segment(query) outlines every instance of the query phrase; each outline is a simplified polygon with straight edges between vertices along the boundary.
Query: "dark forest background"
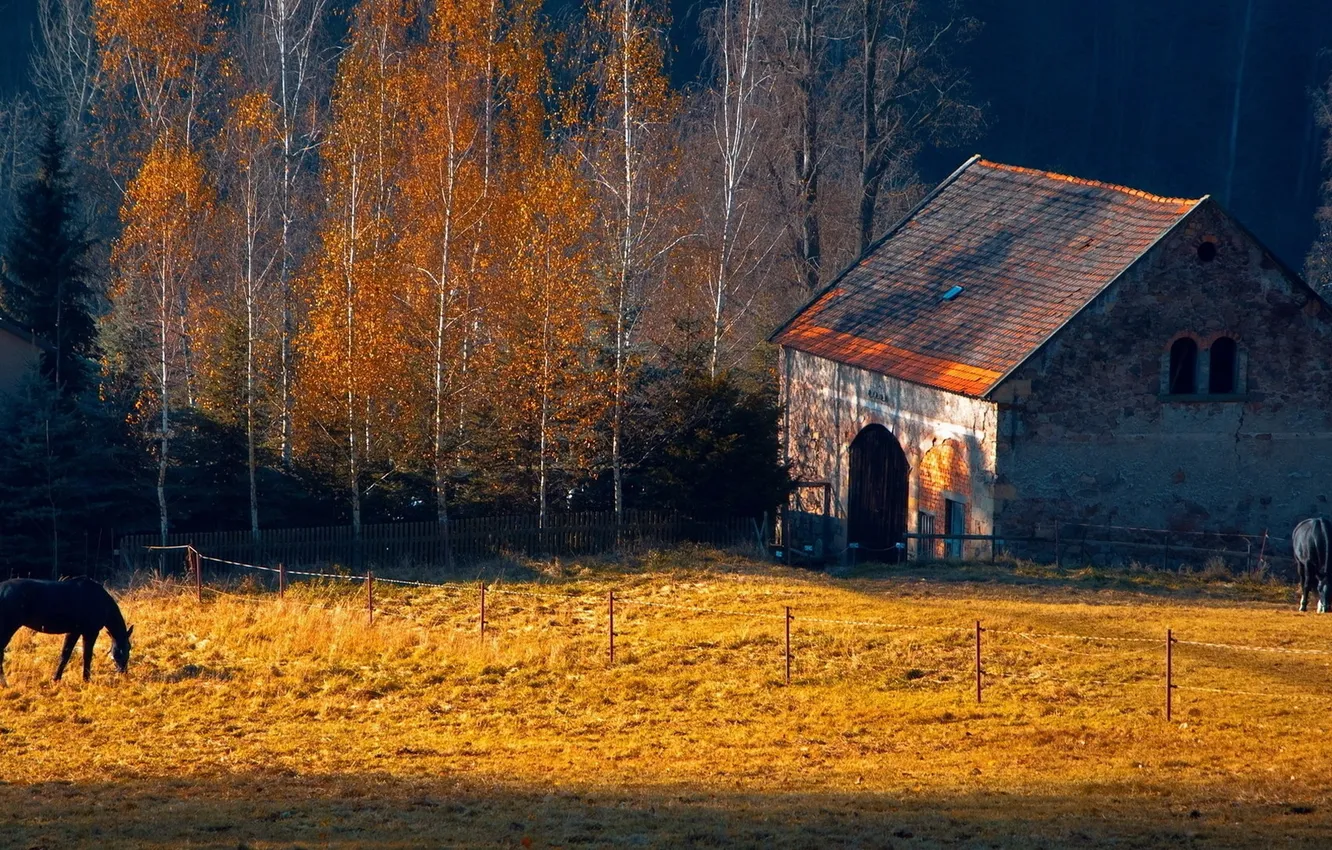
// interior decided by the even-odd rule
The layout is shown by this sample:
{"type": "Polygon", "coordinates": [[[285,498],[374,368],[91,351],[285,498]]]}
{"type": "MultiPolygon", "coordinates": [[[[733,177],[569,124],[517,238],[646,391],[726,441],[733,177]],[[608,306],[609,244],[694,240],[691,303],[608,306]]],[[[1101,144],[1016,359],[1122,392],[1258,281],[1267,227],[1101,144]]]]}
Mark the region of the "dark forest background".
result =
{"type": "MultiPolygon", "coordinates": [[[[958,61],[967,67],[976,100],[987,105],[981,137],[958,150],[931,150],[921,159],[922,177],[929,183],[943,178],[973,152],[991,159],[1129,185],[1166,196],[1215,195],[1291,267],[1300,269],[1317,229],[1314,220],[1320,182],[1320,133],[1316,125],[1313,94],[1332,72],[1332,10],[1321,0],[1119,0],[1076,4],[1065,0],[968,0],[964,8],[984,25],[958,61]]],[[[28,57],[37,10],[36,0],[0,1],[0,97],[28,87],[28,57]]],[[[681,86],[697,78],[703,58],[697,30],[699,4],[693,0],[674,0],[672,80],[681,86]]],[[[550,0],[554,11],[569,25],[578,19],[568,0],[550,0]]]]}

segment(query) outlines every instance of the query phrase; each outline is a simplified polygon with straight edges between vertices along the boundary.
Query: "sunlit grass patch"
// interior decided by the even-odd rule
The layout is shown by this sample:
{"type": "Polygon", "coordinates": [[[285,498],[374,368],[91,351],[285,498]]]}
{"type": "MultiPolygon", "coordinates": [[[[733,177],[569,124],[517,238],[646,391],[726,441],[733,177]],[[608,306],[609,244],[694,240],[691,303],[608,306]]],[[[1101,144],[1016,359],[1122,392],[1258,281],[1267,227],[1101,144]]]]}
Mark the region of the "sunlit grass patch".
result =
{"type": "MultiPolygon", "coordinates": [[[[371,624],[363,587],[353,582],[294,583],[283,599],[258,581],[216,587],[199,603],[188,585],[136,581],[121,597],[138,639],[129,679],[120,679],[99,656],[93,683],[50,684],[60,639],[21,631],[6,658],[11,687],[0,691],[0,800],[23,820],[22,790],[123,783],[115,799],[177,801],[165,845],[205,844],[219,833],[260,846],[448,843],[458,835],[475,847],[515,843],[541,822],[535,846],[613,843],[625,836],[668,847],[691,841],[686,823],[701,818],[733,843],[797,845],[883,834],[877,800],[913,813],[912,841],[943,844],[1020,836],[1019,821],[1031,822],[1035,846],[1068,843],[1080,829],[1093,841],[1191,828],[1242,813],[1248,826],[1209,831],[1239,839],[1312,835],[1329,822],[1328,759],[1317,742],[1332,695],[1327,656],[1268,655],[1177,645],[1175,723],[1164,721],[1164,634],[1222,643],[1332,649],[1323,619],[1294,613],[1289,587],[1132,569],[1094,573],[1026,565],[858,568],[845,578],[779,567],[720,553],[688,549],[623,560],[569,561],[488,576],[486,635],[480,634],[479,585],[470,578],[443,589],[379,585],[371,624]],[[984,699],[975,703],[973,629],[983,622],[984,699]],[[498,800],[539,811],[550,793],[570,819],[512,810],[498,800]],[[785,686],[785,608],[792,608],[792,684],[785,686]],[[958,828],[928,811],[929,800],[955,800],[958,828]],[[607,605],[616,591],[616,664],[609,664],[607,605]],[[757,817],[759,810],[786,799],[791,816],[757,817]],[[346,832],[295,829],[295,823],[320,819],[346,832]],[[375,800],[388,809],[333,805],[332,799],[375,800]],[[184,805],[180,794],[213,795],[184,805]],[[308,782],[310,797],[289,796],[308,782]]],[[[57,824],[24,826],[24,846],[102,845],[57,824]]],[[[144,816],[110,807],[99,823],[124,846],[139,846],[144,816]]]]}

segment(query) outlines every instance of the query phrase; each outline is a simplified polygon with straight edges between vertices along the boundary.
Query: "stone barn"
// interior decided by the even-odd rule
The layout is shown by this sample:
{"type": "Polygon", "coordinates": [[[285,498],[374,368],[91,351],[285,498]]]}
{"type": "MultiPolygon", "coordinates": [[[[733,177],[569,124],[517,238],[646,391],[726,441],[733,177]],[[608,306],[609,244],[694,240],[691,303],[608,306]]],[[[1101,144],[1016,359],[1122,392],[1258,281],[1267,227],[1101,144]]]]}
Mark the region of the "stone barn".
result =
{"type": "MultiPolygon", "coordinates": [[[[1212,199],[1171,199],[1119,186],[975,159],[969,160],[771,337],[780,348],[785,452],[804,488],[788,517],[788,532],[826,506],[830,555],[854,544],[871,557],[893,559],[908,532],[1043,536],[1054,522],[1106,523],[1164,529],[1287,534],[1299,518],[1327,511],[1332,484],[1332,312],[1326,302],[1212,199]]],[[[947,540],[935,553],[961,555],[964,543],[947,540]]]]}

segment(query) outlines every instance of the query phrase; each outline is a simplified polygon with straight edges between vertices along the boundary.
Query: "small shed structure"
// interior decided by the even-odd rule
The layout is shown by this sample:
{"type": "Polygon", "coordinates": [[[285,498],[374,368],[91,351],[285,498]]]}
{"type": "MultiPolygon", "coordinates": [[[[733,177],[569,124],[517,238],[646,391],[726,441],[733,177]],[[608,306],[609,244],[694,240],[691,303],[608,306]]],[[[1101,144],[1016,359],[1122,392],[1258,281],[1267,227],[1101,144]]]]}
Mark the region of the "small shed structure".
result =
{"type": "MultiPolygon", "coordinates": [[[[1039,536],[1055,521],[1105,522],[1169,529],[1287,533],[1298,518],[1327,511],[1332,482],[1332,309],[1212,198],[1166,198],[1130,188],[971,158],[773,334],[780,349],[785,451],[798,477],[825,486],[805,508],[818,513],[826,497],[834,529],[824,542],[836,552],[854,544],[871,557],[895,559],[907,533],[1039,536]]],[[[964,543],[948,540],[937,554],[963,555],[964,543]]]]}
{"type": "Polygon", "coordinates": [[[0,398],[13,392],[24,377],[38,366],[42,352],[50,346],[0,312],[0,398]]]}

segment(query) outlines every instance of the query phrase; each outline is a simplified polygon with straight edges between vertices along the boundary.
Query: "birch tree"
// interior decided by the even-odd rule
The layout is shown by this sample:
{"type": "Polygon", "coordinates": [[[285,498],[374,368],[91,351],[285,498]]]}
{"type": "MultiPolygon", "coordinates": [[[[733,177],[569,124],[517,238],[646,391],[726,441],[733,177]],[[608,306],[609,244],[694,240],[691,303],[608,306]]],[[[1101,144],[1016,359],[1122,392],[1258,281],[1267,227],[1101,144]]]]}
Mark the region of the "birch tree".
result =
{"type": "Polygon", "coordinates": [[[187,395],[184,363],[188,340],[178,316],[181,294],[198,273],[199,239],[212,205],[212,194],[205,181],[204,168],[199,155],[175,139],[171,133],[164,133],[155,143],[125,193],[121,214],[124,231],[112,250],[112,296],[115,309],[109,321],[118,325],[118,367],[141,376],[140,416],[157,444],[156,494],[159,512],[159,530],[164,544],[170,527],[166,489],[172,433],[172,407],[179,395],[187,395]]]}
{"type": "Polygon", "coordinates": [[[264,49],[258,52],[252,76],[257,86],[268,94],[276,114],[280,168],[277,184],[278,253],[275,271],[281,315],[278,358],[280,385],[279,443],[283,464],[290,470],[293,459],[293,409],[295,370],[293,341],[296,333],[296,308],[292,280],[303,254],[301,237],[308,229],[304,192],[309,163],[321,130],[315,105],[325,87],[323,66],[318,53],[324,24],[326,0],[263,0],[262,31],[264,49]]]}
{"type": "Polygon", "coordinates": [[[613,504],[618,522],[623,518],[623,439],[627,398],[636,361],[636,327],[662,259],[682,236],[671,229],[670,206],[677,201],[669,190],[674,175],[669,155],[668,128],[678,104],[663,71],[664,23],[662,13],[646,0],[599,0],[588,10],[588,26],[593,38],[583,82],[591,118],[581,137],[581,156],[598,190],[598,241],[605,246],[602,257],[611,365],[610,462],[613,479],[613,504]]]}
{"type": "Polygon", "coordinates": [[[407,290],[416,293],[414,308],[416,335],[424,344],[420,353],[429,372],[430,447],[436,517],[446,538],[449,511],[446,485],[463,426],[461,398],[466,391],[467,356],[474,343],[476,281],[488,242],[488,214],[492,204],[489,175],[500,10],[496,2],[478,3],[443,0],[432,11],[428,41],[417,53],[406,96],[406,111],[410,121],[403,167],[403,262],[416,285],[407,290]]]}
{"type": "Polygon", "coordinates": [[[102,78],[102,59],[95,34],[92,0],[38,0],[37,30],[38,36],[31,69],[32,81],[47,103],[60,113],[64,133],[73,150],[78,150],[81,143],[86,141],[94,107],[101,92],[102,78]]]}
{"type": "MultiPolygon", "coordinates": [[[[280,185],[274,173],[272,151],[279,138],[279,125],[272,101],[264,91],[252,91],[239,95],[231,104],[223,138],[223,165],[225,169],[226,247],[229,256],[222,266],[229,273],[219,276],[235,282],[220,297],[225,322],[238,311],[243,329],[243,386],[242,415],[246,437],[249,521],[252,538],[258,543],[260,531],[259,498],[257,482],[261,383],[260,365],[265,344],[271,337],[274,269],[281,262],[280,227],[275,227],[275,188],[280,185]]],[[[214,340],[226,340],[226,333],[214,333],[214,340]]]]}
{"type": "Polygon", "coordinates": [[[762,29],[765,24],[764,0],[725,0],[705,22],[713,76],[706,98],[709,114],[709,139],[714,149],[716,167],[700,190],[708,208],[704,219],[712,225],[708,234],[710,262],[705,284],[711,327],[708,354],[710,376],[715,378],[723,366],[722,359],[727,337],[748,310],[747,302],[735,303],[746,289],[751,301],[761,281],[771,250],[775,229],[756,201],[756,173],[761,165],[760,120],[770,94],[771,74],[763,55],[762,29]]]}
{"type": "Polygon", "coordinates": [[[392,425],[378,421],[378,406],[391,411],[405,373],[397,359],[400,317],[394,316],[396,274],[393,217],[398,196],[395,173],[401,152],[402,88],[404,79],[406,12],[397,0],[364,0],[355,10],[348,45],[339,64],[332,99],[332,114],[324,155],[325,217],[320,226],[318,254],[311,273],[309,326],[302,335],[302,356],[308,367],[299,386],[314,429],[329,439],[340,439],[344,447],[341,464],[348,494],[354,539],[359,543],[362,523],[362,476],[378,437],[391,432],[392,425]]]}
{"type": "Polygon", "coordinates": [[[212,207],[212,193],[196,143],[200,114],[208,93],[206,64],[212,56],[217,23],[206,0],[96,0],[94,18],[109,101],[103,143],[113,173],[130,172],[120,207],[123,232],[111,248],[113,312],[107,323],[114,329],[111,358],[134,372],[153,375],[141,388],[140,411],[155,413],[158,474],[156,483],[160,531],[164,541],[169,529],[166,484],[172,428],[171,407],[179,395],[188,406],[193,404],[191,349],[191,292],[198,279],[207,221],[212,207]],[[151,342],[144,328],[153,328],[151,342]]]}

